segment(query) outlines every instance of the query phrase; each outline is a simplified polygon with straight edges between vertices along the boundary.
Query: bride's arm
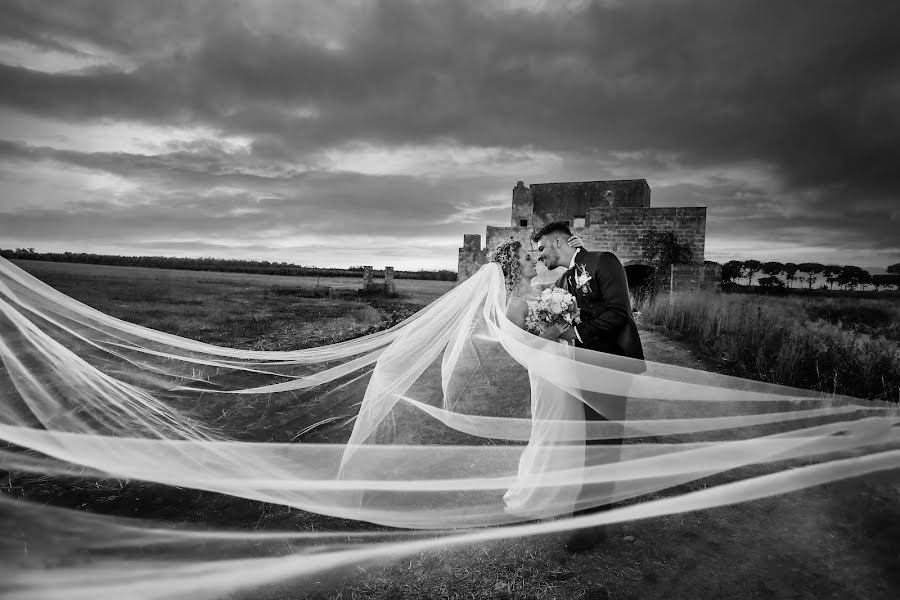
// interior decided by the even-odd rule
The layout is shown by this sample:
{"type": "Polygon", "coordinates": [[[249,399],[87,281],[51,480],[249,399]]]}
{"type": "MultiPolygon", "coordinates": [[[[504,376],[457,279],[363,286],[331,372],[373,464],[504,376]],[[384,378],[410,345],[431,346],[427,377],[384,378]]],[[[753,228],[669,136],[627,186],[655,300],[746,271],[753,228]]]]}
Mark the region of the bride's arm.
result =
{"type": "Polygon", "coordinates": [[[521,329],[525,329],[525,323],[528,310],[528,306],[526,302],[519,298],[513,297],[509,299],[506,309],[506,317],[521,329]]]}

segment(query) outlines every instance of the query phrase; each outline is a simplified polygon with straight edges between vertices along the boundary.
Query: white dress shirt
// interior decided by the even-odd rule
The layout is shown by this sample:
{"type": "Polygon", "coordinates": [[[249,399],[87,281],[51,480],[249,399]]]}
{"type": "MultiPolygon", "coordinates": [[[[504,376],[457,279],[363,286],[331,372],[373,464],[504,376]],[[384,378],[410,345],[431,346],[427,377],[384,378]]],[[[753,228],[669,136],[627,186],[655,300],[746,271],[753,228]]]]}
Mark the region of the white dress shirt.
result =
{"type": "Polygon", "coordinates": [[[581,252],[582,248],[577,248],[570,261],[568,269],[572,269],[575,265],[575,259],[579,252],[581,252]]]}

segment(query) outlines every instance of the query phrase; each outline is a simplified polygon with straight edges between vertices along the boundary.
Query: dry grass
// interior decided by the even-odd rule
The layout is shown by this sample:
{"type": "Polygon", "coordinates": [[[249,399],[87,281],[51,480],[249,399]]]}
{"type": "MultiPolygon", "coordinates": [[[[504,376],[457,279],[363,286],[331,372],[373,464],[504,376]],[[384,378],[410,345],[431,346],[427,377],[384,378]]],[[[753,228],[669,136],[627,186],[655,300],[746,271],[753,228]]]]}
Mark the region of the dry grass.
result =
{"type": "Polygon", "coordinates": [[[769,298],[743,295],[683,294],[670,299],[663,296],[643,307],[641,319],[644,324],[660,327],[690,344],[693,349],[716,364],[719,371],[758,380],[864,398],[900,401],[900,304],[895,300],[881,300],[769,298]]]}
{"type": "Polygon", "coordinates": [[[292,277],[77,264],[34,261],[13,261],[19,266],[63,292],[94,308],[118,318],[163,331],[215,344],[239,348],[285,350],[311,347],[357,337],[394,324],[446,292],[453,284],[439,281],[397,280],[398,298],[354,298],[352,294],[344,298],[326,298],[329,287],[352,292],[360,287],[361,281],[345,278],[292,277]]]}

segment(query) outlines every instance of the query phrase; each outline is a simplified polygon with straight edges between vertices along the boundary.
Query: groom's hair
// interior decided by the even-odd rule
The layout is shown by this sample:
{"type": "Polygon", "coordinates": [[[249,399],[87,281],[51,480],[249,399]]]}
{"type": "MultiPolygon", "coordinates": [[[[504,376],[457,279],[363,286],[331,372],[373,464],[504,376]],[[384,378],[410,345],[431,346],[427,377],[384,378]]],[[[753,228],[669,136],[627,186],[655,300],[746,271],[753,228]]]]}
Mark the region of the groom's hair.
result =
{"type": "Polygon", "coordinates": [[[564,234],[568,239],[572,234],[570,229],[566,223],[560,221],[548,224],[536,231],[531,237],[532,241],[536,243],[544,236],[554,233],[559,233],[564,234]]]}

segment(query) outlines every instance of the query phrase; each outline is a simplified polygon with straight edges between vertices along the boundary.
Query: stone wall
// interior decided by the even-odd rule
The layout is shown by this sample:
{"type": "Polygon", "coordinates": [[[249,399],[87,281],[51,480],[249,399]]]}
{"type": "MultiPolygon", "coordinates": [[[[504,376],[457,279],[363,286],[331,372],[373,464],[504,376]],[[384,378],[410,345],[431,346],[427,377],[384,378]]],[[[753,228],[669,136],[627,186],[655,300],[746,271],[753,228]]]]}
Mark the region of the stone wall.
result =
{"type": "Polygon", "coordinates": [[[393,266],[386,266],[383,271],[384,275],[383,281],[376,280],[374,270],[372,266],[363,266],[363,277],[362,286],[358,292],[370,295],[375,294],[383,294],[392,295],[396,294],[395,271],[393,266]]]}
{"type": "Polygon", "coordinates": [[[487,250],[481,248],[481,235],[475,234],[464,234],[464,246],[459,248],[457,281],[460,282],[464,281],[474,274],[487,260],[487,250]]]}
{"type": "Polygon", "coordinates": [[[530,237],[533,230],[529,227],[503,227],[487,226],[486,233],[487,233],[485,246],[487,253],[487,257],[501,243],[511,240],[517,240],[527,249],[531,250],[532,244],[530,237]]]}
{"type": "Polygon", "coordinates": [[[650,203],[650,189],[645,179],[625,180],[576,182],[532,184],[530,188],[532,197],[533,215],[527,226],[537,229],[553,221],[567,221],[570,226],[579,227],[579,218],[586,218],[589,211],[593,208],[648,207],[650,203]]]}
{"type": "MultiPolygon", "coordinates": [[[[595,208],[588,211],[585,228],[573,228],[573,232],[582,237],[587,248],[596,251],[609,251],[615,253],[623,265],[643,264],[640,239],[651,227],[661,231],[673,231],[682,243],[687,243],[692,249],[694,266],[703,266],[706,207],[668,208],[632,207],[628,208],[595,208]]],[[[486,263],[490,254],[500,243],[513,239],[520,241],[524,247],[530,249],[533,257],[537,258],[537,252],[533,249],[530,237],[533,231],[530,227],[505,227],[487,226],[485,248],[481,249],[481,235],[470,234],[464,235],[464,247],[459,249],[458,281],[463,281],[476,272],[480,266],[486,263]]],[[[543,265],[538,263],[539,276],[544,276],[543,265]]],[[[697,277],[698,281],[704,279],[705,271],[697,277]]],[[[681,277],[679,285],[687,281],[681,277]]]]}
{"type": "Polygon", "coordinates": [[[623,264],[641,263],[641,237],[652,228],[662,231],[673,231],[680,242],[688,244],[692,250],[694,262],[702,264],[704,259],[705,241],[706,207],[659,208],[643,207],[630,207],[628,208],[593,208],[588,213],[585,228],[578,232],[583,238],[587,247],[593,250],[609,251],[615,253],[623,264]]]}
{"type": "Polygon", "coordinates": [[[395,274],[394,268],[391,266],[386,266],[384,270],[384,290],[386,294],[392,295],[396,293],[395,274]]]}
{"type": "MultiPolygon", "coordinates": [[[[624,180],[532,184],[529,188],[520,180],[513,189],[510,227],[487,226],[485,237],[485,248],[481,248],[481,235],[465,234],[463,247],[459,249],[458,282],[464,281],[486,263],[492,250],[505,240],[518,240],[538,258],[529,236],[536,230],[552,221],[566,221],[573,232],[582,237],[590,250],[612,251],[625,266],[645,264],[641,255],[641,238],[650,229],[674,232],[681,243],[687,243],[692,251],[693,264],[677,266],[672,285],[676,292],[694,289],[720,290],[720,266],[704,265],[706,207],[650,208],[650,188],[645,179],[624,180]]],[[[538,263],[538,280],[551,280],[555,276],[538,263]]]]}
{"type": "Polygon", "coordinates": [[[513,190],[512,195],[512,203],[511,220],[510,225],[513,227],[528,227],[532,226],[532,215],[534,211],[533,192],[529,187],[524,186],[523,182],[519,181],[513,190]]]}
{"type": "Polygon", "coordinates": [[[704,263],[704,273],[703,280],[701,284],[701,289],[705,291],[709,291],[718,293],[722,291],[722,277],[721,275],[722,265],[715,263],[704,263]]]}
{"type": "Polygon", "coordinates": [[[671,274],[670,291],[674,293],[680,293],[698,291],[702,288],[705,273],[703,264],[682,264],[680,265],[672,265],[671,270],[671,274]]]}

